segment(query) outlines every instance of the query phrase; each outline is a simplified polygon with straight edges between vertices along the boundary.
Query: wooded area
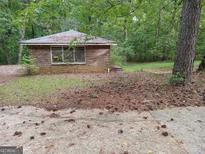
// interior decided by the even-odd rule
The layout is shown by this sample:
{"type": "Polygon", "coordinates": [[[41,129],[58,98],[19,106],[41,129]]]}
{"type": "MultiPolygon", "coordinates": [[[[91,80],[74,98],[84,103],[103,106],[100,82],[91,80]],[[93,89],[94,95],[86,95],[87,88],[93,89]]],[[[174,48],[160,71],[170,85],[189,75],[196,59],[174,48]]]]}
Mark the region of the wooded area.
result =
{"type": "MultiPolygon", "coordinates": [[[[150,61],[173,60],[176,49],[176,43],[178,36],[182,4],[182,0],[157,0],[153,1],[149,0],[121,0],[117,1],[113,0],[50,0],[2,0],[0,4],[0,64],[16,64],[18,60],[19,50],[23,47],[19,47],[19,41],[25,39],[33,38],[68,30],[73,29],[89,34],[103,37],[114,40],[118,43],[118,47],[115,48],[113,59],[116,61],[126,61],[143,62],[150,61]]],[[[205,20],[204,9],[203,7],[199,29],[199,33],[196,52],[196,58],[202,58],[205,51],[205,20]]],[[[26,52],[24,50],[23,56],[26,52]]]]}

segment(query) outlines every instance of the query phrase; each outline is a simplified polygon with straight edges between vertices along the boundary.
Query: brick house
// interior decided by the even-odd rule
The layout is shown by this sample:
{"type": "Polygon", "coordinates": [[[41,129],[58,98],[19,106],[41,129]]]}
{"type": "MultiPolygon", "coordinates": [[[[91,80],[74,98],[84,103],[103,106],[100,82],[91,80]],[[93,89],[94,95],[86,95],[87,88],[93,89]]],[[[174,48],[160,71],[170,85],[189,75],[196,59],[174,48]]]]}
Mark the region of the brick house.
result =
{"type": "Polygon", "coordinates": [[[110,67],[110,49],[114,42],[103,38],[98,37],[90,36],[86,34],[71,30],[70,31],[64,32],[59,33],[29,40],[21,41],[20,44],[28,47],[29,52],[30,56],[36,60],[36,64],[40,69],[40,73],[46,74],[55,73],[73,73],[77,72],[81,73],[90,72],[107,72],[110,67]]]}

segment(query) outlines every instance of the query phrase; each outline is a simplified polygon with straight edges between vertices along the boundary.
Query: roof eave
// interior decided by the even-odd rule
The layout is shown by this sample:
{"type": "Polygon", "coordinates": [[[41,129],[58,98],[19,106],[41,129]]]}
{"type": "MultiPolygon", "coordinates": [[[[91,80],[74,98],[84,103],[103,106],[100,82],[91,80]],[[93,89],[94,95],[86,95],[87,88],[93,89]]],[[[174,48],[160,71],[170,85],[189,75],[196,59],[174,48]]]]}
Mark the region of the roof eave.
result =
{"type": "MultiPolygon", "coordinates": [[[[70,44],[64,43],[32,43],[20,42],[21,45],[30,46],[35,46],[39,45],[40,47],[40,45],[51,46],[67,46],[70,44]]],[[[88,45],[86,46],[93,45],[105,45],[114,46],[118,44],[114,43],[87,43],[85,44],[77,44],[78,46],[82,45],[80,46],[84,45],[88,45]]]]}

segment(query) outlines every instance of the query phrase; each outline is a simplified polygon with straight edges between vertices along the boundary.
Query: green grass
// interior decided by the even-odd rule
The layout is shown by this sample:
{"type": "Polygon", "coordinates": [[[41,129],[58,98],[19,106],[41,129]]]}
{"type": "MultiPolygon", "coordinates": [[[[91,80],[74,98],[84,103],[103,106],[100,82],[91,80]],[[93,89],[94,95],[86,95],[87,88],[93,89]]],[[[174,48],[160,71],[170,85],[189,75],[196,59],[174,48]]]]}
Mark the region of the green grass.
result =
{"type": "Polygon", "coordinates": [[[12,81],[5,85],[1,86],[0,87],[0,102],[9,102],[9,104],[14,103],[20,102],[23,103],[28,103],[33,101],[37,101],[47,96],[53,92],[57,91],[61,89],[65,89],[75,87],[82,87],[86,85],[86,83],[79,79],[72,79],[67,77],[63,75],[39,76],[41,75],[37,76],[23,77],[16,78],[18,79],[12,81]]]}
{"type": "MultiPolygon", "coordinates": [[[[124,71],[127,72],[134,72],[143,71],[154,70],[156,71],[165,70],[167,71],[172,69],[174,63],[172,62],[152,62],[148,63],[129,63],[126,65],[124,65],[122,66],[124,71]]],[[[195,68],[197,68],[200,62],[201,61],[195,61],[195,68]]]]}

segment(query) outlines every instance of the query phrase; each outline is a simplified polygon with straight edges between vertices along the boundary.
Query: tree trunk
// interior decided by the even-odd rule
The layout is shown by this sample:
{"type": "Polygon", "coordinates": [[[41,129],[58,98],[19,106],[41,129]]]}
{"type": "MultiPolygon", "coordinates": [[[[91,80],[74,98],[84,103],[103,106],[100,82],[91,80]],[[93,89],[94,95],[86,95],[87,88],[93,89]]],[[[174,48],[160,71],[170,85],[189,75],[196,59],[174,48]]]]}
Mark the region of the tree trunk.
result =
{"type": "Polygon", "coordinates": [[[126,18],[124,21],[123,31],[124,35],[124,40],[127,41],[128,39],[128,33],[127,24],[128,22],[126,18]]]}
{"type": "MultiPolygon", "coordinates": [[[[28,14],[25,14],[22,25],[20,27],[20,41],[22,41],[23,40],[25,36],[26,26],[26,19],[28,14]]],[[[19,47],[18,60],[18,64],[20,64],[22,59],[23,45],[20,44],[19,47]]],[[[23,0],[24,5],[25,4],[27,4],[31,3],[31,0],[23,0]]],[[[25,5],[25,9],[27,6],[28,5],[25,5]]],[[[33,31],[33,26],[32,29],[33,31]]]]}
{"type": "MultiPolygon", "coordinates": [[[[23,45],[20,44],[19,47],[18,62],[18,64],[20,64],[22,59],[23,45]]],[[[21,42],[24,38],[25,34],[25,28],[23,27],[20,31],[20,40],[21,42]]]]}
{"type": "Polygon", "coordinates": [[[160,2],[160,7],[158,13],[158,17],[156,25],[156,30],[155,39],[156,45],[158,43],[160,35],[161,27],[161,17],[162,19],[161,15],[162,17],[161,13],[162,15],[163,5],[163,0],[160,2]]]}
{"type": "Polygon", "coordinates": [[[184,0],[183,2],[182,15],[181,24],[181,28],[179,33],[179,37],[177,47],[176,56],[174,65],[173,72],[174,75],[179,74],[183,76],[184,78],[184,83],[186,84],[191,82],[192,80],[193,63],[195,55],[195,49],[197,37],[198,29],[199,29],[199,25],[201,10],[201,0],[184,0]]]}

